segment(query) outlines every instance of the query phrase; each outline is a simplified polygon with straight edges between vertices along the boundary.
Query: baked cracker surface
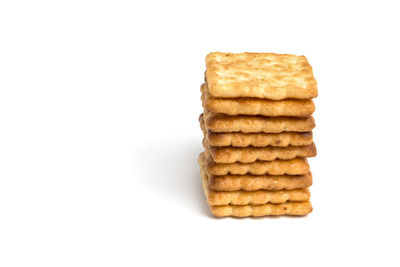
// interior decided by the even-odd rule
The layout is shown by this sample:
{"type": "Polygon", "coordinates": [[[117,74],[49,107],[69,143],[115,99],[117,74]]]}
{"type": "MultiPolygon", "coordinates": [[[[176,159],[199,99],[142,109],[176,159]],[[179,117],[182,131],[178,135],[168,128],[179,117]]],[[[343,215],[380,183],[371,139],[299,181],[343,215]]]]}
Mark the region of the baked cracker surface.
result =
{"type": "Polygon", "coordinates": [[[237,54],[229,53],[214,52],[206,55],[206,80],[208,84],[210,94],[216,97],[226,98],[247,97],[253,97],[277,100],[290,98],[301,99],[310,99],[318,96],[317,84],[312,71],[312,69],[305,56],[300,56],[284,54],[264,53],[241,53],[237,54]]]}

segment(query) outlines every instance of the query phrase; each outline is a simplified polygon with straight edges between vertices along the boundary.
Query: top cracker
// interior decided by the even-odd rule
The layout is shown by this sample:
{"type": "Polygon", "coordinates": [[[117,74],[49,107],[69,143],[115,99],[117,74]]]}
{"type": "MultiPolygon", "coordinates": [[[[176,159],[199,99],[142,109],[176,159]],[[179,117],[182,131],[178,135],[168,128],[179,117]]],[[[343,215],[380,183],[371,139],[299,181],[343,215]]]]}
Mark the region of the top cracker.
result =
{"type": "Polygon", "coordinates": [[[206,72],[206,80],[208,84],[209,93],[215,97],[227,98],[246,97],[266,98],[267,99],[278,100],[290,98],[301,99],[310,99],[316,97],[318,94],[316,81],[313,75],[312,68],[309,64],[305,56],[299,56],[283,54],[263,53],[244,53],[236,54],[228,53],[214,52],[207,55],[206,60],[207,71],[206,72]]]}

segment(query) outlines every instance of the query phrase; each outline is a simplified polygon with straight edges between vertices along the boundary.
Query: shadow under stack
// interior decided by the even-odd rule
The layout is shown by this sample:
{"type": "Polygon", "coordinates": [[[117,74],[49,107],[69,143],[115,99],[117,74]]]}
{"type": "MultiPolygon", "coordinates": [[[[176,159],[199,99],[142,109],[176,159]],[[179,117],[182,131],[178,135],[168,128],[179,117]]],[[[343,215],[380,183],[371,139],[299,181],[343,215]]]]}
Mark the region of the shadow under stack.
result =
{"type": "Polygon", "coordinates": [[[306,215],[312,211],[309,188],[312,184],[312,176],[307,158],[317,156],[312,133],[315,123],[312,114],[315,108],[312,99],[318,96],[317,84],[310,65],[304,56],[266,53],[246,53],[236,54],[215,52],[207,55],[205,83],[201,85],[203,112],[199,118],[204,137],[203,142],[204,150],[199,157],[203,187],[211,212],[218,217],[230,216],[239,217],[277,215],[306,215]]]}

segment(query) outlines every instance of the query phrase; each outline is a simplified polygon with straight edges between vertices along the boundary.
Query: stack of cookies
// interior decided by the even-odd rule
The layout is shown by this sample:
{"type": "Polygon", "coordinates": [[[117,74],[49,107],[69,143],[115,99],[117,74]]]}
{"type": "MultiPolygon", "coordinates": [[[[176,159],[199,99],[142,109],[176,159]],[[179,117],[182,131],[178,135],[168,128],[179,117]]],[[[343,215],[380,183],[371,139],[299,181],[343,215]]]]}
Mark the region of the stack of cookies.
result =
{"type": "Polygon", "coordinates": [[[236,54],[215,52],[206,56],[206,69],[205,83],[201,85],[202,99],[204,111],[199,118],[201,128],[204,134],[203,145],[205,150],[199,157],[203,187],[211,212],[217,217],[230,216],[240,217],[276,215],[306,215],[312,211],[309,188],[312,184],[312,176],[307,158],[316,156],[316,149],[311,132],[316,125],[312,116],[315,108],[312,98],[318,96],[317,85],[307,59],[303,56],[263,53],[246,53],[236,54]]]}

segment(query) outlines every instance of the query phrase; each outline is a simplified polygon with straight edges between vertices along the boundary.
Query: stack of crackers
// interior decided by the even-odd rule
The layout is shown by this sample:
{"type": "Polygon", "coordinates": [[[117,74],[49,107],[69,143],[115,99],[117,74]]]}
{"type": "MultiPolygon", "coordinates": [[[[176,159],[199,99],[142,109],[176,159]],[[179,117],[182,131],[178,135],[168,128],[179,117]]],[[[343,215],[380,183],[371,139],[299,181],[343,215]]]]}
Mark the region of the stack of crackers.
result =
{"type": "Polygon", "coordinates": [[[205,152],[201,153],[198,160],[200,165],[204,191],[212,213],[217,217],[230,216],[240,217],[276,215],[306,215],[312,211],[309,188],[312,184],[312,176],[307,158],[317,156],[312,133],[315,124],[312,114],[315,108],[312,98],[318,96],[317,85],[310,65],[304,56],[264,53],[246,53],[236,54],[215,52],[207,55],[205,83],[201,85],[202,99],[204,111],[199,118],[201,128],[204,134],[203,144],[205,152]]]}

